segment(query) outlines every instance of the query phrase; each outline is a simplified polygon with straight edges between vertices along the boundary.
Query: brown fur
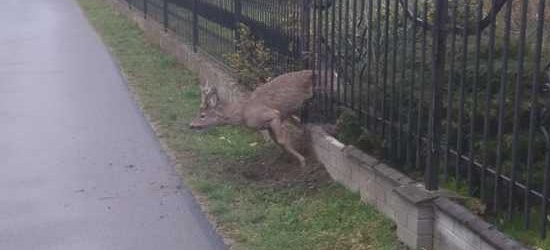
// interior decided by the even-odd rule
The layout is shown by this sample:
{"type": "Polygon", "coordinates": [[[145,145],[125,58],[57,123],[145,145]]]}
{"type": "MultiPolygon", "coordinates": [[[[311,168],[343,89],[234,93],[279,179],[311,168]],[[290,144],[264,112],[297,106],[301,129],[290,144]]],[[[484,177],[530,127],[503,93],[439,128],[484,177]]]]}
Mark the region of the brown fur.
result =
{"type": "Polygon", "coordinates": [[[254,90],[249,97],[235,103],[223,104],[217,103],[217,97],[214,90],[209,89],[203,90],[203,99],[199,116],[193,120],[190,124],[192,128],[204,128],[214,126],[231,124],[232,125],[243,125],[254,129],[261,130],[267,129],[274,141],[280,145],[283,149],[297,158],[302,166],[306,165],[304,157],[291,146],[287,133],[282,127],[282,123],[298,111],[306,100],[312,97],[313,77],[313,73],[310,69],[301,71],[293,72],[280,75],[263,85],[254,90]]]}

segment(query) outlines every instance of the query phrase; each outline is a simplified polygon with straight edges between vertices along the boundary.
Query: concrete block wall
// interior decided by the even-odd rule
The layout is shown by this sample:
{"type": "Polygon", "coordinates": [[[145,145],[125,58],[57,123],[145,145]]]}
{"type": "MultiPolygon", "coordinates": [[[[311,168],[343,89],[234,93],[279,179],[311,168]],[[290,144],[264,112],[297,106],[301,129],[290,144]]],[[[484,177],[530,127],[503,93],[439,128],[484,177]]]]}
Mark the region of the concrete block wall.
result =
{"type": "Polygon", "coordinates": [[[375,207],[384,215],[394,221],[397,227],[397,237],[406,245],[413,249],[462,250],[527,249],[524,246],[510,239],[500,232],[492,225],[485,222],[463,207],[444,197],[440,197],[437,193],[429,192],[420,184],[394,169],[352,146],[346,146],[325,132],[318,126],[312,126],[308,128],[313,152],[319,161],[323,163],[332,178],[352,191],[359,192],[363,201],[375,207]]]}
{"type": "Polygon", "coordinates": [[[437,249],[452,249],[476,250],[480,249],[485,250],[510,249],[526,249],[524,247],[497,230],[495,226],[484,221],[465,208],[447,199],[439,198],[433,201],[435,214],[434,227],[435,232],[434,239],[434,244],[437,249]]]}
{"type": "MultiPolygon", "coordinates": [[[[330,136],[317,126],[310,126],[308,129],[312,151],[325,166],[332,178],[352,191],[360,193],[362,201],[375,207],[383,214],[394,221],[397,226],[397,235],[404,244],[414,249],[434,249],[451,250],[455,249],[480,250],[507,249],[527,249],[516,242],[508,238],[490,225],[474,215],[469,211],[444,197],[440,197],[426,190],[407,176],[372,157],[351,146],[347,146],[330,136]]],[[[245,97],[248,93],[242,89],[229,71],[200,53],[195,53],[190,45],[183,43],[172,31],[165,31],[161,25],[152,19],[145,19],[142,13],[130,9],[124,0],[106,0],[117,11],[136,23],[144,32],[148,41],[158,45],[164,50],[175,57],[179,63],[198,74],[200,83],[215,86],[222,101],[231,102],[245,97]]]]}

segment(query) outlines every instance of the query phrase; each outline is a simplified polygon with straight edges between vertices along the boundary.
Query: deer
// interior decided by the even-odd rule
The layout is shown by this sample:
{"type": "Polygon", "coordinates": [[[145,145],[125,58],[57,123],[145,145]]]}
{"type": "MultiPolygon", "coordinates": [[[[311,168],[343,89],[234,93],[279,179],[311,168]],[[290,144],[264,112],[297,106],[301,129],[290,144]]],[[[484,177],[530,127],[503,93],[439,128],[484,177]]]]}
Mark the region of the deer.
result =
{"type": "Polygon", "coordinates": [[[299,163],[301,167],[305,167],[306,163],[305,157],[301,154],[292,146],[288,133],[283,127],[284,122],[295,117],[305,102],[313,96],[313,70],[303,70],[283,74],[276,77],[252,91],[249,95],[237,101],[229,103],[224,103],[219,100],[216,89],[208,86],[201,86],[201,104],[199,112],[189,125],[191,129],[199,130],[217,126],[229,125],[244,126],[256,130],[267,130],[272,140],[277,144],[286,152],[295,158],[299,163]]]}

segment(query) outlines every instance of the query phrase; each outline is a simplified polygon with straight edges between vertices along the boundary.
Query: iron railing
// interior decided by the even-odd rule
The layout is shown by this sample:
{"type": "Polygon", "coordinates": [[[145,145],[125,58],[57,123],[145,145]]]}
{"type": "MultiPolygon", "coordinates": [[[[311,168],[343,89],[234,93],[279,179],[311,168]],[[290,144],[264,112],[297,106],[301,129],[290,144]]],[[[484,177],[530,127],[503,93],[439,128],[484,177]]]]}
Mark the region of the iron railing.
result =
{"type": "Polygon", "coordinates": [[[294,61],[306,60],[305,66],[316,71],[315,94],[307,109],[309,121],[335,122],[342,107],[354,112],[366,131],[381,138],[384,158],[403,171],[414,175],[420,173],[427,189],[452,188],[483,201],[487,206],[487,214],[508,221],[522,220],[525,228],[537,230],[545,238],[549,220],[548,206],[550,201],[550,141],[548,130],[550,119],[550,6],[543,0],[126,0],[130,5],[161,23],[185,41],[223,62],[225,54],[235,52],[235,42],[239,40],[238,23],[246,24],[255,36],[262,40],[276,58],[273,71],[279,73],[293,69],[294,61]]]}

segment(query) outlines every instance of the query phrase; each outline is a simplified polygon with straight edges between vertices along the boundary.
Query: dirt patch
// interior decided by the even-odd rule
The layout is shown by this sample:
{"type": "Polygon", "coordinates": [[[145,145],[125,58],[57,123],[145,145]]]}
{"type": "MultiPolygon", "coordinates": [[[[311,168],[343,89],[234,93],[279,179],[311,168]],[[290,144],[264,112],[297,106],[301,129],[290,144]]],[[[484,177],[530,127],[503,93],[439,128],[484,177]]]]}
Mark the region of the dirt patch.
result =
{"type": "Polygon", "coordinates": [[[243,164],[233,164],[227,167],[227,171],[233,174],[239,181],[262,186],[267,186],[275,188],[285,188],[295,186],[300,186],[313,189],[321,185],[329,183],[331,180],[323,165],[316,161],[311,157],[307,157],[308,163],[306,167],[300,167],[298,163],[292,159],[287,154],[280,152],[276,152],[271,154],[266,154],[243,164]]]}
{"type": "Polygon", "coordinates": [[[302,129],[292,125],[286,124],[285,127],[292,139],[293,146],[307,158],[307,165],[303,167],[291,156],[275,145],[268,146],[266,150],[254,158],[226,164],[221,174],[226,178],[230,178],[244,184],[275,188],[302,187],[313,189],[322,185],[330,183],[332,180],[324,167],[308,149],[307,144],[307,139],[302,129]]]}

